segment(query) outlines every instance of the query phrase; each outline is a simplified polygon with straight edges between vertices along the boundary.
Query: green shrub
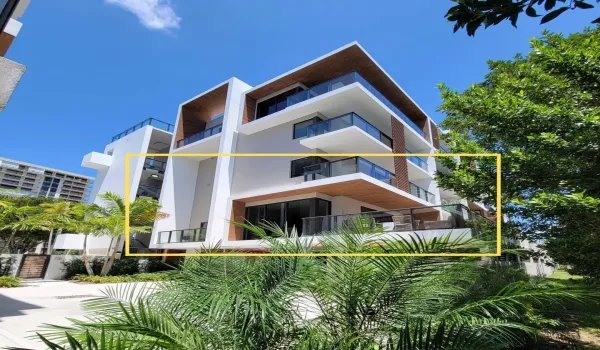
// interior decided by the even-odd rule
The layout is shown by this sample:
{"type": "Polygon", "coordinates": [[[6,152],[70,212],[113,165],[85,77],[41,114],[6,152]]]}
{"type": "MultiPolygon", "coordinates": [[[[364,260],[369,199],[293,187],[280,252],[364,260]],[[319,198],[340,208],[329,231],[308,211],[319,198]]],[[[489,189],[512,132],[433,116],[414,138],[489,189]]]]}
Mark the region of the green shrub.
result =
{"type": "Polygon", "coordinates": [[[110,276],[128,275],[132,275],[141,272],[139,264],[139,258],[131,257],[124,257],[115,261],[108,274],[110,276]]]}
{"type": "MultiPolygon", "coordinates": [[[[83,274],[87,274],[84,263],[82,258],[77,258],[72,260],[63,262],[65,268],[63,277],[66,279],[70,279],[77,275],[83,274]]],[[[94,274],[100,274],[101,270],[104,260],[103,258],[91,258],[90,261],[94,274]]]]}
{"type": "Polygon", "coordinates": [[[163,271],[167,271],[176,269],[177,268],[162,261],[162,260],[159,256],[158,258],[151,258],[147,259],[142,268],[143,272],[150,273],[163,271]]]}
{"type": "Polygon", "coordinates": [[[84,282],[97,284],[98,283],[112,283],[135,282],[142,282],[159,281],[168,280],[174,278],[176,275],[172,273],[141,273],[139,274],[130,275],[110,276],[95,276],[83,275],[83,274],[74,276],[73,280],[84,282]]]}
{"type": "Polygon", "coordinates": [[[0,258],[0,276],[8,276],[12,270],[15,261],[15,257],[11,256],[7,258],[0,258]]]}
{"type": "Polygon", "coordinates": [[[19,287],[21,279],[17,277],[9,276],[0,276],[0,288],[8,288],[19,287]]]}

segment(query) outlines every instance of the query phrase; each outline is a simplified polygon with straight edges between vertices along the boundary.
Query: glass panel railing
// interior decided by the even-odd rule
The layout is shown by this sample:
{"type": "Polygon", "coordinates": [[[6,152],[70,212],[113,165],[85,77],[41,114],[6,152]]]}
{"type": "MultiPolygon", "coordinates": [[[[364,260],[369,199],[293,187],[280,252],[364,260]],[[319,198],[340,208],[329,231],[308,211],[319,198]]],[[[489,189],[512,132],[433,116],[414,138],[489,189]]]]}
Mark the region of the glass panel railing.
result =
{"type": "Polygon", "coordinates": [[[353,72],[317,85],[288,97],[286,101],[286,107],[288,107],[315,97],[357,82],[359,83],[385,105],[389,108],[414,130],[423,137],[425,136],[424,132],[397,107],[375,88],[365,79],[356,72],[353,72]]]}
{"type": "Polygon", "coordinates": [[[331,231],[342,228],[349,231],[366,232],[397,232],[437,230],[471,229],[471,237],[490,241],[495,239],[495,223],[488,219],[471,211],[468,207],[460,204],[398,209],[341,215],[333,215],[303,218],[303,229],[302,236],[312,236],[327,233],[336,233],[331,231]],[[443,209],[443,215],[438,209],[443,209]],[[431,214],[438,214],[437,217],[431,214]]]}
{"type": "Polygon", "coordinates": [[[166,168],[166,162],[164,161],[159,160],[151,158],[146,158],[144,164],[144,168],[161,172],[164,172],[166,168]]]}
{"type": "MultiPolygon", "coordinates": [[[[415,156],[407,156],[407,159],[416,165],[420,167],[425,170],[428,170],[428,166],[426,161],[423,159],[419,157],[415,156]]],[[[411,154],[414,152],[412,152],[407,149],[406,152],[407,154],[411,154]]]]}
{"type": "Polygon", "coordinates": [[[113,142],[129,134],[146,126],[151,126],[170,132],[174,132],[174,127],[172,124],[165,122],[153,118],[149,118],[145,120],[112,137],[113,142]]]}
{"type": "Polygon", "coordinates": [[[144,185],[139,185],[137,193],[137,196],[142,197],[150,197],[156,199],[160,198],[160,193],[161,189],[160,187],[156,187],[144,185]]]}
{"type": "Polygon", "coordinates": [[[409,183],[409,192],[413,195],[417,197],[427,201],[431,203],[435,203],[435,195],[416,185],[410,182],[409,183]]]}
{"type": "Polygon", "coordinates": [[[392,139],[388,136],[372,125],[355,113],[349,113],[344,115],[307,126],[307,137],[312,137],[339,130],[352,126],[356,126],[383,143],[392,149],[392,139]]]}
{"type": "Polygon", "coordinates": [[[181,147],[201,140],[206,138],[210,136],[216,135],[222,131],[222,124],[215,126],[188,137],[178,141],[177,143],[177,147],[181,147]]]}
{"type": "Polygon", "coordinates": [[[396,186],[396,179],[394,174],[375,164],[361,157],[353,157],[336,161],[317,164],[305,167],[304,170],[304,180],[309,181],[332,177],[341,176],[360,172],[391,185],[396,186]]]}
{"type": "Polygon", "coordinates": [[[173,243],[201,242],[206,241],[206,227],[202,228],[190,229],[179,230],[163,231],[158,232],[158,244],[173,243]]]}

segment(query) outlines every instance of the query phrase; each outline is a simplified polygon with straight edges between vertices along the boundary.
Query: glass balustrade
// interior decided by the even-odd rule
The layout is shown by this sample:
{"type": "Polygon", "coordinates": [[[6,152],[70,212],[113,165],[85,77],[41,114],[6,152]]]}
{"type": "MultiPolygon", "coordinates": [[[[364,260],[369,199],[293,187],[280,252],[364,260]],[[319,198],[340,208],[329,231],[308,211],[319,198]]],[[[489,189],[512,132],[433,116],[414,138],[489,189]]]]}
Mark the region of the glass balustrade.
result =
{"type": "Polygon", "coordinates": [[[178,141],[177,143],[177,147],[181,147],[201,140],[214,135],[219,134],[222,130],[222,124],[215,126],[183,139],[178,141]]]}
{"type": "Polygon", "coordinates": [[[112,139],[113,142],[146,126],[151,126],[170,132],[174,132],[174,127],[172,124],[161,121],[153,118],[149,118],[145,120],[114,136],[112,139]]]}
{"type": "Polygon", "coordinates": [[[384,144],[392,149],[392,139],[379,130],[355,113],[349,113],[347,114],[307,126],[307,137],[312,137],[335,131],[353,126],[356,126],[384,144]]]}

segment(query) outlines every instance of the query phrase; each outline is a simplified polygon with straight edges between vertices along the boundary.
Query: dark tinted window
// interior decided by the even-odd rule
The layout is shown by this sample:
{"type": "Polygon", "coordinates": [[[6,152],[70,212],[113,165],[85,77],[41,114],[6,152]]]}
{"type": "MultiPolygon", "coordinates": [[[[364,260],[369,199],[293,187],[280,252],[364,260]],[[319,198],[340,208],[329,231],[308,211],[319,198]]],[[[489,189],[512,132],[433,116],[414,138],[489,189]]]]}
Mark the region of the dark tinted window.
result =
{"type": "Polygon", "coordinates": [[[304,168],[308,166],[328,162],[326,159],[316,156],[307,157],[291,161],[291,177],[303,176],[304,172],[304,168]]]}
{"type": "Polygon", "coordinates": [[[263,117],[274,113],[284,109],[287,107],[287,97],[296,94],[304,89],[297,87],[281,94],[263,101],[259,102],[257,105],[257,112],[256,119],[259,119],[263,117]]]}
{"type": "Polygon", "coordinates": [[[294,130],[293,137],[294,139],[304,137],[308,136],[307,135],[307,128],[308,126],[319,122],[323,120],[322,119],[317,117],[315,117],[308,120],[298,123],[297,122],[294,126],[294,130]]]}

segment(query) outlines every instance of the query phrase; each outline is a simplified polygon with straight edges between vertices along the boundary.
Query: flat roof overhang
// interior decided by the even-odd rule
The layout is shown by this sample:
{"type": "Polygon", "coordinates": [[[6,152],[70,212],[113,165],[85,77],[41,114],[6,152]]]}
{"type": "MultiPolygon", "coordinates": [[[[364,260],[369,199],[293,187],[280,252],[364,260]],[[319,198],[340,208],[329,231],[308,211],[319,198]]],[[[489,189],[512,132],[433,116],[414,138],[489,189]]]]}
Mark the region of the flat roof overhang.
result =
{"type": "Polygon", "coordinates": [[[326,133],[312,137],[307,137],[300,140],[300,144],[311,149],[320,149],[328,153],[391,153],[392,149],[383,143],[356,126],[351,126],[342,129],[326,133]]]}
{"type": "Polygon", "coordinates": [[[310,87],[354,71],[356,71],[411,119],[420,125],[428,120],[427,115],[359,44],[355,42],[325,55],[249,90],[246,96],[256,100],[277,92],[296,83],[301,83],[310,87]]]}
{"type": "MultiPolygon", "coordinates": [[[[243,134],[249,135],[284,124],[301,119],[318,112],[331,119],[351,112],[355,113],[381,131],[391,130],[391,119],[394,113],[360,84],[357,82],[306,100],[264,117],[239,126],[238,131],[243,134]]],[[[409,144],[418,144],[420,149],[429,148],[429,142],[398,117],[397,119],[405,126],[405,136],[409,144]]]]}
{"type": "MultiPolygon", "coordinates": [[[[292,196],[310,193],[321,193],[332,197],[339,196],[344,196],[383,208],[388,209],[413,208],[418,207],[431,206],[432,204],[408,193],[362,173],[357,173],[346,175],[304,182],[298,185],[287,186],[279,189],[271,189],[260,192],[244,193],[231,197],[232,200],[238,201],[246,203],[292,196]]],[[[432,208],[432,211],[439,211],[439,208],[432,208]]]]}
{"type": "Polygon", "coordinates": [[[220,134],[213,135],[201,140],[192,143],[172,150],[172,154],[194,154],[194,156],[189,156],[190,159],[198,160],[202,160],[214,157],[214,154],[218,153],[221,136],[221,132],[220,134]],[[202,155],[207,154],[209,155],[202,155]]]}

